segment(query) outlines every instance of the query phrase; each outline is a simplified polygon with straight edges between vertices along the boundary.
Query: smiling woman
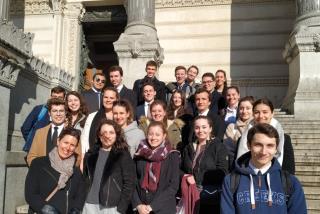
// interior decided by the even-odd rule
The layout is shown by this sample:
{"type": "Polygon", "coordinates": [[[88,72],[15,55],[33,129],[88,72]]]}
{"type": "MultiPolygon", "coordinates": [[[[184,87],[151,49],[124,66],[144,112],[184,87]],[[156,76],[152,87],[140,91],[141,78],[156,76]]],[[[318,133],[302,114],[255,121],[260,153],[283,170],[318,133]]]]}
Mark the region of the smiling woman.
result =
{"type": "Polygon", "coordinates": [[[79,214],[82,209],[85,198],[85,185],[80,170],[74,166],[76,159],[75,154],[75,150],[79,142],[80,134],[78,130],[71,128],[67,128],[62,131],[57,142],[57,146],[47,156],[36,158],[32,162],[27,175],[25,183],[25,198],[29,205],[29,213],[48,213],[49,209],[53,213],[68,213],[72,211],[72,213],[79,214]]]}

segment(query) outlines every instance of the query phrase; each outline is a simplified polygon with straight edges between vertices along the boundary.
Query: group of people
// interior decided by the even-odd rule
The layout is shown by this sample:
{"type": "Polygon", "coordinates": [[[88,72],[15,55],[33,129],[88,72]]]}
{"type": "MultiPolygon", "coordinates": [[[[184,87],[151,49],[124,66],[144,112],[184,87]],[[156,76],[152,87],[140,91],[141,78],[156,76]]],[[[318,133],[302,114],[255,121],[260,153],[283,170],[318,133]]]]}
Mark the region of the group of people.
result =
{"type": "Polygon", "coordinates": [[[132,91],[122,83],[124,73],[120,66],[113,66],[109,69],[107,77],[102,73],[96,73],[93,77],[92,88],[81,93],[74,91],[67,92],[59,86],[52,89],[50,98],[46,104],[36,106],[28,116],[22,126],[21,131],[26,142],[23,148],[27,153],[26,159],[29,169],[25,183],[25,198],[29,206],[29,213],[102,214],[134,213],[145,214],[170,214],[243,213],[306,213],[306,203],[302,187],[295,175],[294,153],[289,134],[285,134],[281,125],[273,116],[274,107],[271,101],[266,98],[255,100],[252,96],[241,97],[239,89],[235,86],[227,86],[226,72],[222,70],[203,74],[201,84],[194,82],[200,70],[194,64],[187,69],[183,66],[176,66],[174,74],[177,81],[166,84],[155,77],[158,68],[156,62],[149,60],[146,64],[146,76],[134,82],[132,91]]]}

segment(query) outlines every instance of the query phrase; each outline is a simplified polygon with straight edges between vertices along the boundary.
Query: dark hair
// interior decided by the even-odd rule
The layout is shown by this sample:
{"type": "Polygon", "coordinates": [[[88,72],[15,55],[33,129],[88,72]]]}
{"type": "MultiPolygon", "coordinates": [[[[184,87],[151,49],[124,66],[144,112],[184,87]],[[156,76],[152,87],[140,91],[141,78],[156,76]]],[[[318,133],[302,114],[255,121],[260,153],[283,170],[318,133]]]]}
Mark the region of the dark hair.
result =
{"type": "Polygon", "coordinates": [[[121,66],[115,65],[113,67],[112,65],[109,69],[109,73],[116,71],[119,71],[120,75],[123,76],[123,70],[121,66]]]}
{"type": "Polygon", "coordinates": [[[114,102],[113,105],[113,109],[115,106],[119,106],[125,108],[126,112],[129,113],[129,116],[127,120],[128,122],[128,124],[132,122],[133,120],[133,116],[134,114],[133,109],[131,105],[128,101],[124,99],[120,99],[120,100],[114,102]]]}
{"type": "Polygon", "coordinates": [[[97,139],[97,144],[101,146],[99,147],[102,147],[102,143],[100,139],[100,132],[103,125],[109,125],[113,127],[115,131],[116,135],[116,140],[112,148],[113,149],[117,151],[122,150],[128,150],[129,147],[125,139],[122,128],[115,122],[113,120],[109,120],[105,118],[101,119],[101,120],[97,129],[96,135],[97,139]]]}
{"type": "Polygon", "coordinates": [[[257,124],[253,126],[253,127],[249,129],[247,136],[247,141],[248,145],[251,145],[251,143],[255,134],[259,134],[257,133],[263,134],[269,137],[270,138],[274,138],[276,139],[276,143],[277,147],[280,141],[279,136],[279,135],[276,129],[271,125],[264,123],[260,123],[262,124],[257,124]]]}
{"type": "Polygon", "coordinates": [[[197,76],[199,73],[199,69],[196,65],[192,65],[187,69],[187,73],[191,68],[195,68],[197,71],[197,76]]]}
{"type": "Polygon", "coordinates": [[[195,122],[198,120],[202,119],[207,120],[208,123],[211,128],[212,128],[211,137],[213,137],[213,132],[214,134],[213,130],[214,126],[213,128],[213,122],[211,118],[207,116],[201,115],[199,115],[195,117],[193,121],[193,127],[195,127],[195,122]]]}
{"type": "Polygon", "coordinates": [[[202,76],[202,80],[204,77],[208,77],[212,78],[213,82],[215,79],[215,78],[213,74],[209,72],[206,73],[205,72],[202,76]]]}
{"type": "Polygon", "coordinates": [[[72,136],[76,138],[78,143],[79,143],[80,139],[81,133],[79,130],[72,127],[67,127],[63,129],[60,134],[59,137],[60,140],[66,136],[67,135],[68,135],[72,136]]]}
{"type": "MultiPolygon", "coordinates": [[[[88,114],[88,110],[87,106],[83,97],[79,92],[75,91],[71,91],[67,93],[65,101],[67,109],[66,118],[67,116],[68,121],[72,122],[72,113],[68,106],[68,97],[71,95],[76,96],[80,101],[80,107],[78,111],[77,119],[75,120],[74,124],[69,124],[67,125],[72,126],[80,120],[83,116],[83,115],[87,116],[88,114]]],[[[83,120],[80,123],[80,125],[83,129],[85,121],[86,120],[83,120]]]]}
{"type": "Polygon", "coordinates": [[[153,87],[154,90],[156,90],[155,85],[151,82],[144,82],[141,89],[142,89],[142,93],[143,91],[145,86],[149,86],[153,87]]]}
{"type": "Polygon", "coordinates": [[[58,94],[59,93],[63,93],[64,98],[66,93],[65,89],[60,86],[57,86],[51,89],[51,95],[54,93],[58,94]]]}
{"type": "Polygon", "coordinates": [[[116,100],[119,100],[120,98],[120,96],[116,88],[112,87],[105,87],[105,89],[104,87],[102,91],[104,95],[105,91],[112,91],[116,93],[116,100]]]}
{"type": "Polygon", "coordinates": [[[240,94],[240,91],[238,87],[236,86],[230,86],[228,87],[227,88],[227,92],[229,89],[233,89],[236,90],[237,93],[240,94]]]}
{"type": "Polygon", "coordinates": [[[177,71],[180,70],[184,70],[186,74],[187,72],[187,71],[185,67],[180,65],[181,66],[177,66],[175,69],[175,75],[177,71]]]}
{"type": "Polygon", "coordinates": [[[201,93],[207,93],[210,103],[212,99],[211,93],[210,95],[210,91],[209,93],[206,89],[202,88],[198,88],[200,89],[197,89],[194,95],[194,96],[196,100],[196,96],[201,93]]]}
{"type": "Polygon", "coordinates": [[[152,66],[157,68],[158,66],[158,65],[155,61],[151,60],[147,62],[146,65],[146,69],[148,66],[152,66]]]}
{"type": "MultiPolygon", "coordinates": [[[[153,107],[157,105],[160,105],[164,110],[166,113],[166,109],[167,107],[165,102],[161,100],[155,100],[151,103],[150,108],[150,112],[152,112],[153,107]]],[[[165,115],[163,121],[164,125],[167,126],[167,115],[165,115]]]]}
{"type": "Polygon", "coordinates": [[[221,73],[223,73],[225,80],[224,84],[224,88],[228,87],[227,86],[227,81],[226,72],[224,70],[220,69],[216,71],[215,75],[220,72],[221,73]]]}
{"type": "Polygon", "coordinates": [[[174,119],[174,112],[176,109],[173,100],[174,95],[176,94],[180,94],[182,100],[182,104],[180,108],[177,113],[176,117],[179,117],[186,113],[186,97],[185,93],[181,90],[175,90],[172,94],[169,105],[167,109],[167,115],[168,119],[174,119]]]}
{"type": "Polygon", "coordinates": [[[93,75],[93,80],[94,80],[96,76],[102,76],[106,78],[105,74],[101,72],[98,72],[93,75]]]}
{"type": "Polygon", "coordinates": [[[65,104],[65,101],[59,98],[53,98],[49,99],[47,103],[49,113],[51,110],[53,105],[63,105],[65,110],[67,110],[67,108],[65,104]]]}
{"type": "Polygon", "coordinates": [[[251,103],[253,107],[254,103],[254,99],[253,96],[246,96],[239,99],[239,101],[238,107],[239,107],[241,103],[247,101],[251,103]]]}
{"type": "Polygon", "coordinates": [[[269,107],[272,113],[274,111],[274,107],[271,101],[267,98],[261,98],[263,99],[259,99],[255,101],[253,105],[253,109],[255,109],[257,105],[262,104],[269,106],[269,107]]]}
{"type": "Polygon", "coordinates": [[[168,132],[166,126],[163,122],[157,121],[151,121],[147,128],[147,133],[148,133],[150,128],[153,127],[158,126],[162,129],[163,133],[167,135],[168,138],[168,132]]]}

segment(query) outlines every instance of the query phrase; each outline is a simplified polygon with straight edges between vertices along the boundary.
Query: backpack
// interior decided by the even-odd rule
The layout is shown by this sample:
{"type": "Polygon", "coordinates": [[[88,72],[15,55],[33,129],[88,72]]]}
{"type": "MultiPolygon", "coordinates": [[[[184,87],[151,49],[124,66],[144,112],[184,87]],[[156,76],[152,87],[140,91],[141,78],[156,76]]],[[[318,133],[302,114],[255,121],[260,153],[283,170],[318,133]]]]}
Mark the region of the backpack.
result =
{"type": "MultiPolygon", "coordinates": [[[[292,183],[289,172],[285,170],[280,170],[280,173],[282,185],[286,198],[286,203],[288,206],[288,202],[293,192],[293,188],[292,183]]],[[[230,190],[233,196],[234,196],[236,192],[240,182],[240,174],[239,174],[234,171],[232,171],[230,175],[230,190]]],[[[236,197],[234,197],[232,198],[234,199],[236,197]]]]}

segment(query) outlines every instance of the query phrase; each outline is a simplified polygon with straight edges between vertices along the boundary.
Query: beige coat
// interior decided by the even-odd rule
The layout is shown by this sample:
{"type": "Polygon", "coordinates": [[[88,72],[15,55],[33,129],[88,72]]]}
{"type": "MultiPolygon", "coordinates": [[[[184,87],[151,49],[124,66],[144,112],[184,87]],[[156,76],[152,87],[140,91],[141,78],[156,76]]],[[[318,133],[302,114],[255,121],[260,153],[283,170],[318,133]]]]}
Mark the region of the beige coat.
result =
{"type": "MultiPolygon", "coordinates": [[[[27,156],[27,160],[28,166],[30,166],[33,159],[38,158],[36,157],[46,156],[47,152],[46,153],[46,148],[48,133],[51,126],[51,124],[37,130],[34,137],[30,150],[27,156]]],[[[80,142],[79,142],[75,151],[76,155],[77,153],[77,158],[76,165],[79,166],[81,159],[81,146],[80,142]]]]}

